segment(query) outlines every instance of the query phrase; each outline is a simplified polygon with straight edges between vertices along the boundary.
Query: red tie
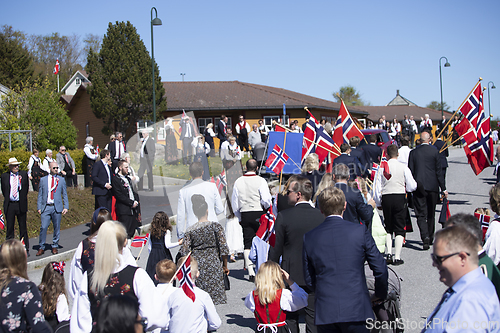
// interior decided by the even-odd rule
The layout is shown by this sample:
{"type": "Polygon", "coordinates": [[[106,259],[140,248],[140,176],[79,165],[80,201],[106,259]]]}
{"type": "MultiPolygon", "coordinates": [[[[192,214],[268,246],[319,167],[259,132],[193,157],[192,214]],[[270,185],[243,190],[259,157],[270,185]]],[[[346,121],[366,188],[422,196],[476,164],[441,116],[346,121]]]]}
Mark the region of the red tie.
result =
{"type": "Polygon", "coordinates": [[[65,153],[65,158],[68,165],[69,165],[69,160],[67,155],[65,153]]]}
{"type": "Polygon", "coordinates": [[[51,194],[50,195],[52,202],[54,199],[54,193],[55,189],[54,186],[55,182],[55,178],[56,177],[52,176],[51,194]]]}

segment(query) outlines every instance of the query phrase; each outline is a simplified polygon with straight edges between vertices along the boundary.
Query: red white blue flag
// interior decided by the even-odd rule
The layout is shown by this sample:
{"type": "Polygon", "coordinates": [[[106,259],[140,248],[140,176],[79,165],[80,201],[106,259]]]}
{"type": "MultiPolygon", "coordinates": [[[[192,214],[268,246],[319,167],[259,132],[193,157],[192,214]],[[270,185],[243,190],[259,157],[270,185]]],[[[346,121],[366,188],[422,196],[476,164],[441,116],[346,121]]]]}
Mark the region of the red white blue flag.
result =
{"type": "Polygon", "coordinates": [[[383,150],[381,160],[380,167],[384,169],[383,170],[384,177],[388,180],[393,176],[391,175],[388,163],[388,159],[387,161],[385,150],[383,150]]]}
{"type": "Polygon", "coordinates": [[[372,165],[370,179],[373,181],[375,178],[378,172],[379,168],[379,164],[373,162],[372,165]]]}
{"type": "Polygon", "coordinates": [[[131,244],[132,247],[143,247],[147,242],[149,237],[149,233],[144,236],[135,236],[132,241],[131,244]]]}
{"type": "Polygon", "coordinates": [[[287,154],[276,144],[275,145],[271,153],[267,159],[265,163],[265,166],[272,170],[275,174],[280,174],[282,170],[289,158],[287,154]]]}
{"type": "Polygon", "coordinates": [[[53,74],[57,75],[58,74],[60,69],[59,61],[60,60],[56,59],[56,63],[53,71],[53,74]]]}
{"type": "Polygon", "coordinates": [[[315,153],[319,156],[319,161],[321,164],[330,151],[335,152],[331,155],[334,155],[333,159],[341,154],[335,148],[335,143],[331,136],[329,135],[320,123],[316,120],[312,114],[308,110],[310,117],[304,131],[304,136],[302,152],[302,165],[303,165],[307,156],[311,153],[315,153]]]}
{"type": "Polygon", "coordinates": [[[3,230],[5,226],[5,221],[4,216],[1,210],[0,211],[0,229],[2,229],[3,230]]]}
{"type": "Polygon", "coordinates": [[[335,126],[333,137],[334,141],[339,147],[343,143],[349,143],[349,139],[357,135],[360,139],[364,139],[364,135],[353,120],[344,103],[341,99],[341,105],[335,126]]]}
{"type": "Polygon", "coordinates": [[[191,255],[188,255],[184,262],[180,268],[176,276],[179,281],[179,287],[183,290],[187,297],[189,297],[195,303],[194,283],[192,279],[190,261],[191,255]]]}
{"type": "Polygon", "coordinates": [[[221,195],[222,191],[227,184],[226,179],[225,170],[223,170],[219,176],[217,176],[215,183],[220,195],[221,195]]]}
{"type": "Polygon", "coordinates": [[[480,221],[483,237],[482,241],[484,241],[486,233],[488,229],[491,218],[491,216],[478,213],[474,213],[474,216],[480,221]]]}
{"type": "Polygon", "coordinates": [[[266,213],[262,215],[259,221],[260,222],[260,226],[255,235],[260,238],[264,241],[269,243],[274,248],[276,238],[275,231],[275,223],[276,217],[273,213],[272,205],[266,213]]]}

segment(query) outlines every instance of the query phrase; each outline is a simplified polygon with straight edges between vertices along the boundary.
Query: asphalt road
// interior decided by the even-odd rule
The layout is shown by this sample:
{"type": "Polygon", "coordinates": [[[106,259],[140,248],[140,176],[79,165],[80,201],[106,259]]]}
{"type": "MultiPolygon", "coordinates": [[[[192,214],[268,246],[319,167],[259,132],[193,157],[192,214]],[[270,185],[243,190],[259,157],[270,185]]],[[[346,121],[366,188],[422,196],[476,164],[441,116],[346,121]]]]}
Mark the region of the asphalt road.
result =
{"type": "MultiPolygon", "coordinates": [[[[413,215],[412,220],[415,232],[407,234],[407,241],[402,253],[402,259],[406,262],[400,266],[391,266],[402,279],[401,311],[405,326],[407,332],[419,332],[427,317],[439,301],[446,288],[439,280],[438,272],[432,265],[430,257],[431,250],[423,251],[415,219],[413,215]]],[[[462,212],[471,213],[478,207],[489,207],[488,189],[495,183],[492,167],[483,171],[479,176],[475,176],[467,161],[462,149],[453,148],[450,150],[449,165],[447,176],[447,187],[449,192],[450,208],[451,214],[462,212]]],[[[243,260],[241,259],[229,264],[230,274],[231,290],[227,292],[228,304],[216,306],[223,323],[218,332],[253,332],[256,325],[253,315],[244,305],[243,299],[253,288],[253,284],[244,279],[243,260]]],[[[165,185],[165,192],[161,195],[153,195],[157,192],[150,193],[140,192],[143,201],[147,201],[151,211],[143,211],[144,217],[149,218],[161,207],[165,207],[165,211],[172,205],[176,204],[176,192],[180,186],[172,183],[172,190],[165,185]]],[[[41,281],[42,268],[30,270],[29,276],[36,284],[41,281]]],[[[143,252],[138,262],[139,266],[144,268],[147,260],[147,252],[143,252]]],[[[77,243],[84,237],[80,232],[75,235],[77,243]]],[[[135,256],[139,253],[139,249],[132,248],[135,256]]],[[[441,207],[437,206],[436,221],[441,207]]],[[[304,324],[301,324],[301,332],[305,332],[304,324]]],[[[163,192],[163,187],[158,187],[156,191],[163,192]]],[[[177,250],[173,249],[174,257],[177,250]]]]}

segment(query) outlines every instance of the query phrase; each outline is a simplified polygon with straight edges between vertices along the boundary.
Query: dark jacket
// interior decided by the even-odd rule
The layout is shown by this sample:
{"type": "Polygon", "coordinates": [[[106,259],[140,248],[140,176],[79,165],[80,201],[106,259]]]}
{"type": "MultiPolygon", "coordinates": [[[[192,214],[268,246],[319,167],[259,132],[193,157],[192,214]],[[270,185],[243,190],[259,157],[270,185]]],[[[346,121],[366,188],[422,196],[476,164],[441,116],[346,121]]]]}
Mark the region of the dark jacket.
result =
{"type": "MultiPolygon", "coordinates": [[[[220,119],[217,125],[217,137],[222,141],[226,141],[226,136],[224,130],[224,124],[220,119]]],[[[226,125],[227,127],[227,124],[226,125]]]]}
{"type": "MultiPolygon", "coordinates": [[[[120,157],[117,158],[119,159],[115,159],[116,151],[116,142],[119,140],[115,140],[117,141],[111,142],[108,145],[108,147],[110,152],[110,156],[112,160],[119,160],[120,157]]],[[[123,145],[122,152],[122,154],[127,151],[126,149],[126,145],[124,141],[122,141],[119,143],[123,145]]]]}
{"type": "Polygon", "coordinates": [[[109,182],[108,174],[106,168],[109,170],[111,179],[113,177],[113,173],[111,169],[108,165],[104,166],[104,165],[101,159],[94,164],[92,171],[92,178],[93,182],[92,195],[106,195],[110,192],[104,185],[109,182]]]}
{"type": "MultiPolygon", "coordinates": [[[[27,212],[28,208],[28,203],[27,198],[29,187],[28,176],[26,171],[19,171],[17,174],[21,176],[21,189],[19,192],[19,206],[22,214],[23,213],[27,212]]],[[[10,202],[10,193],[11,189],[10,184],[10,171],[7,172],[2,174],[1,177],[1,181],[2,193],[4,197],[3,211],[5,215],[10,202]]]]}
{"type": "Polygon", "coordinates": [[[315,291],[315,325],[321,325],[344,322],[363,322],[368,318],[373,318],[373,312],[364,274],[364,262],[367,261],[374,274],[375,280],[375,294],[382,299],[386,297],[388,285],[388,273],[385,260],[378,250],[371,234],[361,225],[350,223],[337,216],[330,216],[318,227],[305,234],[303,249],[303,266],[306,285],[315,291]]]}
{"type": "MultiPolygon", "coordinates": [[[[447,157],[449,156],[449,152],[448,147],[441,152],[439,154],[442,168],[447,168],[448,166],[447,157]]],[[[445,145],[445,142],[442,140],[437,140],[434,144],[434,146],[438,149],[438,153],[445,145]]]]}
{"type": "MultiPolygon", "coordinates": [[[[135,215],[132,210],[132,207],[135,201],[139,202],[139,197],[137,193],[132,189],[134,197],[134,201],[130,199],[127,187],[125,181],[119,176],[117,175],[112,178],[112,193],[116,200],[115,208],[118,216],[127,215],[135,215]]],[[[133,184],[132,183],[129,177],[129,184],[133,184]]]]}
{"type": "Polygon", "coordinates": [[[440,157],[438,150],[435,146],[427,144],[423,144],[410,152],[408,166],[411,171],[414,178],[418,183],[417,192],[421,193],[424,191],[439,192],[440,187],[442,191],[446,190],[440,157]]]}
{"type": "Polygon", "coordinates": [[[365,203],[360,191],[351,187],[344,183],[336,183],[335,186],[339,188],[343,191],[346,198],[347,205],[343,215],[344,220],[356,223],[362,223],[367,226],[370,226],[373,216],[373,207],[365,203]]]}
{"type": "Polygon", "coordinates": [[[357,157],[351,156],[346,154],[342,154],[333,160],[333,167],[338,164],[344,164],[349,167],[350,173],[350,180],[354,180],[357,176],[362,176],[361,169],[362,168],[361,163],[357,157]]]}
{"type": "Polygon", "coordinates": [[[350,155],[354,157],[357,157],[361,164],[361,170],[362,175],[367,176],[369,175],[368,170],[370,170],[372,166],[368,163],[369,159],[369,158],[366,153],[362,148],[358,147],[351,147],[351,151],[350,155]]]}
{"type": "Polygon", "coordinates": [[[363,150],[364,150],[368,159],[367,163],[368,162],[371,168],[373,162],[378,163],[380,163],[380,161],[382,153],[382,149],[376,145],[371,143],[363,146],[363,150]]]}
{"type": "Polygon", "coordinates": [[[303,238],[304,234],[310,231],[321,224],[325,218],[318,209],[312,207],[309,203],[305,202],[283,211],[278,214],[275,226],[276,236],[275,247],[270,247],[268,259],[278,263],[282,255],[281,267],[290,274],[290,278],[300,286],[306,286],[303,275],[302,258],[303,238]]]}

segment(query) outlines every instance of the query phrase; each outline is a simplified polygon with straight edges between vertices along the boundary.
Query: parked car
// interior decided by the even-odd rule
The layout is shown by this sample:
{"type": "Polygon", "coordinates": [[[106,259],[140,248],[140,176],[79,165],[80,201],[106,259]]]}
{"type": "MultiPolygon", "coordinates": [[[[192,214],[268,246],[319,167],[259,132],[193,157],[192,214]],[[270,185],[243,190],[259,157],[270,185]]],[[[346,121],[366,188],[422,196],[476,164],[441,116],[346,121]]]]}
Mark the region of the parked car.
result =
{"type": "Polygon", "coordinates": [[[370,137],[373,133],[377,135],[377,145],[386,151],[388,146],[392,144],[397,144],[397,142],[390,137],[387,131],[379,129],[364,129],[366,130],[361,130],[366,140],[361,139],[360,146],[362,149],[362,146],[368,144],[370,141],[370,137]]]}

